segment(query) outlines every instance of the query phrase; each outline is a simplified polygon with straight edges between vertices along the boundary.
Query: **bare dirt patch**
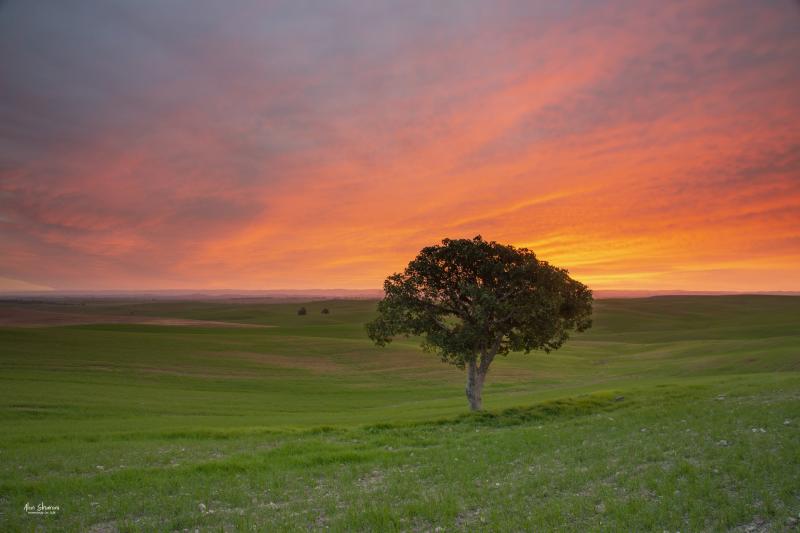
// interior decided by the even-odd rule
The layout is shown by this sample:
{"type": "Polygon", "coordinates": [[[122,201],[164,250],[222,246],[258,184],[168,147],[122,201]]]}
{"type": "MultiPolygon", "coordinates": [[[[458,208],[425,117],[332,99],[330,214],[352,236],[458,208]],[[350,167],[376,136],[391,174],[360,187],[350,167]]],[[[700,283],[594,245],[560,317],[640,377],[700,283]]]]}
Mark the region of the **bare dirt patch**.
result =
{"type": "Polygon", "coordinates": [[[379,470],[372,470],[372,471],[360,477],[357,482],[363,491],[370,492],[377,490],[383,484],[384,478],[384,474],[379,470]]]}
{"type": "Polygon", "coordinates": [[[303,355],[289,356],[267,353],[263,353],[243,351],[225,351],[221,352],[211,352],[214,356],[222,358],[235,358],[257,363],[272,367],[283,368],[298,369],[310,371],[314,373],[327,374],[342,370],[342,366],[329,358],[303,355]]]}
{"type": "Polygon", "coordinates": [[[91,526],[89,528],[87,531],[91,533],[115,533],[119,532],[119,528],[116,522],[108,522],[98,523],[91,526]]]}

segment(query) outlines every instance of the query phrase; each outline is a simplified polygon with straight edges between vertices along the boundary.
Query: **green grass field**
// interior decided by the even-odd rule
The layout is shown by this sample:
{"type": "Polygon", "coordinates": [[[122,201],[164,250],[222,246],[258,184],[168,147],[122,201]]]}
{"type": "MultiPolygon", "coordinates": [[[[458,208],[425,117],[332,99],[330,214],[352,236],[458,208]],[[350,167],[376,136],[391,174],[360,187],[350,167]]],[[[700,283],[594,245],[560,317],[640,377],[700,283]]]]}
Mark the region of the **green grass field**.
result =
{"type": "Polygon", "coordinates": [[[554,353],[513,354],[494,363],[484,393],[485,414],[467,415],[463,372],[419,350],[415,339],[400,340],[383,349],[370,345],[362,325],[373,316],[374,301],[304,302],[309,315],[297,316],[299,304],[252,301],[108,301],[0,304],[6,314],[33,311],[78,317],[83,324],[46,327],[0,326],[0,530],[139,531],[331,530],[340,531],[588,531],[781,531],[797,529],[800,510],[800,296],[719,296],[597,301],[594,327],[554,353]],[[176,326],[106,323],[108,317],[175,318],[262,325],[267,327],[176,326]],[[53,516],[29,515],[24,505],[59,505],[53,516]]]}

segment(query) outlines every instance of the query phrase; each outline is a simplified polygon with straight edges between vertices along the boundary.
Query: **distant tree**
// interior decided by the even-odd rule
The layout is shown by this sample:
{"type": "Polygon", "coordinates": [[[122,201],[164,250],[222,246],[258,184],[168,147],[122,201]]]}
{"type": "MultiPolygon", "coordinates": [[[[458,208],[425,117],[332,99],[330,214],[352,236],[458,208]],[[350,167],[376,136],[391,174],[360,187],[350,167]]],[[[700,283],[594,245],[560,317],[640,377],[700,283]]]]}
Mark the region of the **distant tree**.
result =
{"type": "Polygon", "coordinates": [[[570,331],[583,331],[591,327],[592,293],[586,286],[570,277],[567,271],[539,260],[530,250],[483,240],[480,235],[472,239],[443,240],[442,244],[424,248],[403,272],[388,277],[384,283],[385,297],[378,303],[378,316],[366,326],[369,337],[379,346],[384,346],[398,335],[421,335],[423,348],[439,355],[442,361],[467,370],[466,394],[471,410],[482,410],[482,389],[490,365],[498,354],[505,355],[512,351],[556,350],[567,340],[570,331]]]}
{"type": "Polygon", "coordinates": [[[330,314],[330,312],[328,308],[323,308],[321,311],[322,314],[330,314]]]}
{"type": "Polygon", "coordinates": [[[297,313],[299,316],[303,316],[307,314],[307,311],[305,307],[302,307],[298,309],[297,313]]]}

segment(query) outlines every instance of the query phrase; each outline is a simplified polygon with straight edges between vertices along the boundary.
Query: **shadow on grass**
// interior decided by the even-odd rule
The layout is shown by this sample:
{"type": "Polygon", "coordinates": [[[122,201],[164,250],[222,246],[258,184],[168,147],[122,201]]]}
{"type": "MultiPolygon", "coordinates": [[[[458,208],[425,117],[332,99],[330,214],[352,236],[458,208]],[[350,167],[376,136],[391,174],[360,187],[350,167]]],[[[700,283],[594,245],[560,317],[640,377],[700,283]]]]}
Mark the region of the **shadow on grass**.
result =
{"type": "Polygon", "coordinates": [[[485,411],[463,414],[453,418],[446,418],[430,421],[398,423],[384,423],[365,426],[364,430],[368,432],[413,427],[456,425],[487,426],[501,427],[519,425],[535,421],[541,421],[549,419],[582,416],[601,412],[605,412],[632,405],[631,401],[614,392],[604,392],[587,395],[583,395],[547,401],[527,406],[519,406],[496,411],[485,411]]]}

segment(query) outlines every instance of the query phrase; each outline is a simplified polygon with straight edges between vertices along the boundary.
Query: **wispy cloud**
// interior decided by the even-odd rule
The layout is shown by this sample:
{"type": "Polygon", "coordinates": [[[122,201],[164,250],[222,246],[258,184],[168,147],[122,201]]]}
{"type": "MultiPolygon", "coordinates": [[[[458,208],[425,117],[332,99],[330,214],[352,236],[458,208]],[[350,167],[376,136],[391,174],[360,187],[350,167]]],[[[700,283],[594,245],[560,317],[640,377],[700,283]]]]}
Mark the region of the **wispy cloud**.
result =
{"type": "Polygon", "coordinates": [[[532,247],[541,257],[567,267],[597,288],[800,289],[800,42],[800,11],[789,2],[521,2],[330,2],[313,6],[298,2],[124,2],[120,1],[38,2],[11,1],[0,12],[0,278],[54,288],[317,287],[377,287],[385,275],[400,268],[419,248],[447,236],[483,236],[532,247]]]}

